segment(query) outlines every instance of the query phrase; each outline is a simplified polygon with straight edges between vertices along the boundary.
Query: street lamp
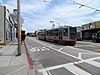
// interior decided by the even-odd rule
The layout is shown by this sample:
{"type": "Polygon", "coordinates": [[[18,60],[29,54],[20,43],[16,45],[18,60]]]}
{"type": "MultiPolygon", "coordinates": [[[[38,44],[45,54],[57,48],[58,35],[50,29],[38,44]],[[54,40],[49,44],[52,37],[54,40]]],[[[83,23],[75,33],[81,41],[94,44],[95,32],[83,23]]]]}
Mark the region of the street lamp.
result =
{"type": "Polygon", "coordinates": [[[54,25],[54,21],[50,21],[51,25],[52,23],[52,28],[54,28],[55,24],[54,25]]]}

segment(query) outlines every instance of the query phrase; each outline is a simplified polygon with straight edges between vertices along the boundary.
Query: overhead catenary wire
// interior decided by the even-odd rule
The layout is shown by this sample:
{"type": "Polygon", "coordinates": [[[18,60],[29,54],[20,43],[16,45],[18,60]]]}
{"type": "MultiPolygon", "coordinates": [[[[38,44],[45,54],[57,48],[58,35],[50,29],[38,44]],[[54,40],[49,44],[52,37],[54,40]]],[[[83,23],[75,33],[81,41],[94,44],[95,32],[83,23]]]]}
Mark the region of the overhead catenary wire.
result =
{"type": "MultiPolygon", "coordinates": [[[[96,0],[89,1],[89,2],[85,4],[81,4],[76,2],[72,0],[75,6],[76,5],[81,5],[79,7],[70,11],[66,13],[67,15],[81,8],[81,7],[85,7],[84,6],[93,10],[95,10],[95,12],[100,11],[100,10],[89,6],[86,6],[94,1],[96,0]]],[[[65,16],[64,14],[63,16],[65,16]]]]}
{"type": "MultiPolygon", "coordinates": [[[[82,7],[85,7],[95,10],[95,12],[98,11],[100,11],[100,10],[92,7],[88,6],[87,5],[95,1],[96,0],[92,0],[85,4],[82,4],[72,0],[74,4],[75,6],[75,4],[80,5],[79,8],[74,9],[68,12],[67,14],[68,14],[82,7]]],[[[43,0],[44,2],[48,2],[49,1],[43,0]]]]}
{"type": "Polygon", "coordinates": [[[96,11],[100,11],[99,9],[89,6],[86,6],[90,3],[94,1],[92,1],[87,3],[88,4],[83,4],[73,1],[75,5],[76,4],[81,6],[78,8],[85,7],[92,9],[96,11]]]}
{"type": "MultiPolygon", "coordinates": [[[[94,13],[98,11],[100,11],[100,10],[89,6],[86,6],[94,1],[96,0],[92,0],[92,1],[87,2],[89,3],[84,4],[78,3],[74,1],[73,0],[74,5],[81,5],[79,7],[68,12],[67,15],[81,8],[81,7],[85,7],[89,8],[93,10],[95,10],[94,13]]],[[[64,14],[63,16],[65,16],[64,14]]]]}
{"type": "MultiPolygon", "coordinates": [[[[87,5],[95,1],[96,0],[92,0],[87,3],[84,5],[87,5]]],[[[77,1],[74,0],[70,0],[75,3],[77,1]]]]}
{"type": "MultiPolygon", "coordinates": [[[[90,6],[89,4],[95,1],[96,0],[92,0],[85,4],[79,3],[78,2],[71,0],[72,1],[73,1],[73,5],[80,5],[78,7],[71,10],[67,12],[66,15],[67,15],[75,11],[76,11],[81,8],[84,7],[94,10],[94,12],[100,11],[100,9],[95,8],[90,6]]],[[[49,2],[45,0],[44,0],[44,2],[49,2]]],[[[65,14],[63,15],[61,16],[65,16],[65,14]]],[[[52,1],[52,3],[53,3],[53,2],[52,1]]]]}
{"type": "Polygon", "coordinates": [[[79,9],[84,6],[91,9],[95,10],[95,12],[98,11],[100,11],[100,10],[89,6],[86,6],[94,1],[96,0],[93,0],[85,4],[81,4],[74,1],[73,0],[74,4],[76,4],[80,5],[79,8],[74,9],[68,12],[67,14],[71,13],[72,12],[77,10],[78,9],[79,9]]]}

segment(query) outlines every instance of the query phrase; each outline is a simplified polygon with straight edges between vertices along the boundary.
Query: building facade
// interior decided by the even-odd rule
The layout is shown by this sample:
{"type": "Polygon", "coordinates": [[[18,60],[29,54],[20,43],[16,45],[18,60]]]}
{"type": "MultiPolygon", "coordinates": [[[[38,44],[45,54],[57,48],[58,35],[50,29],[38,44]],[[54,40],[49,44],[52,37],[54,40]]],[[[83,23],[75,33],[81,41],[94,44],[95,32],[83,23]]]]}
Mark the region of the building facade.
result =
{"type": "Polygon", "coordinates": [[[94,22],[82,25],[82,38],[88,40],[92,40],[93,35],[94,36],[97,36],[97,33],[100,32],[100,21],[95,21],[97,22],[94,22]]]}
{"type": "Polygon", "coordinates": [[[14,23],[9,14],[9,10],[4,6],[0,6],[0,44],[6,44],[15,39],[15,29],[13,25],[14,25],[14,23]]]}

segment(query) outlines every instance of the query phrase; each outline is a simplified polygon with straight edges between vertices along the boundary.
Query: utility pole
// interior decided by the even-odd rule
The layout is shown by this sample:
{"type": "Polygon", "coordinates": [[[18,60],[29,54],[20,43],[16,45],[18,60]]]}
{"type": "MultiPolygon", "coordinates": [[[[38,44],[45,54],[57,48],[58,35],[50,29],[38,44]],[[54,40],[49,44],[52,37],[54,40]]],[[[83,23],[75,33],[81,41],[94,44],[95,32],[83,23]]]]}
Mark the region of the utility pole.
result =
{"type": "Polygon", "coordinates": [[[59,23],[59,28],[60,26],[60,21],[59,23]]]}
{"type": "Polygon", "coordinates": [[[20,0],[17,0],[17,11],[18,9],[17,18],[18,30],[18,52],[17,56],[20,56],[21,54],[21,26],[20,13],[20,0]]]}

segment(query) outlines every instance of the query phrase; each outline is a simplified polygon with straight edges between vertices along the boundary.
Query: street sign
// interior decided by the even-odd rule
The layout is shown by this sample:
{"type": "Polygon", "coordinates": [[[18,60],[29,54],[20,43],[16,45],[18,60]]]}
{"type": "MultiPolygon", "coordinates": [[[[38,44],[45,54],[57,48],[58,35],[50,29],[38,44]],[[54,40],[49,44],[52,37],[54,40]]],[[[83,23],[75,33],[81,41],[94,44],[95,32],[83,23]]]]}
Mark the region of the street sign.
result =
{"type": "MultiPolygon", "coordinates": [[[[17,15],[11,14],[10,15],[11,17],[16,24],[17,24],[17,15]]],[[[25,23],[24,22],[24,20],[21,16],[21,24],[25,23]]]]}

